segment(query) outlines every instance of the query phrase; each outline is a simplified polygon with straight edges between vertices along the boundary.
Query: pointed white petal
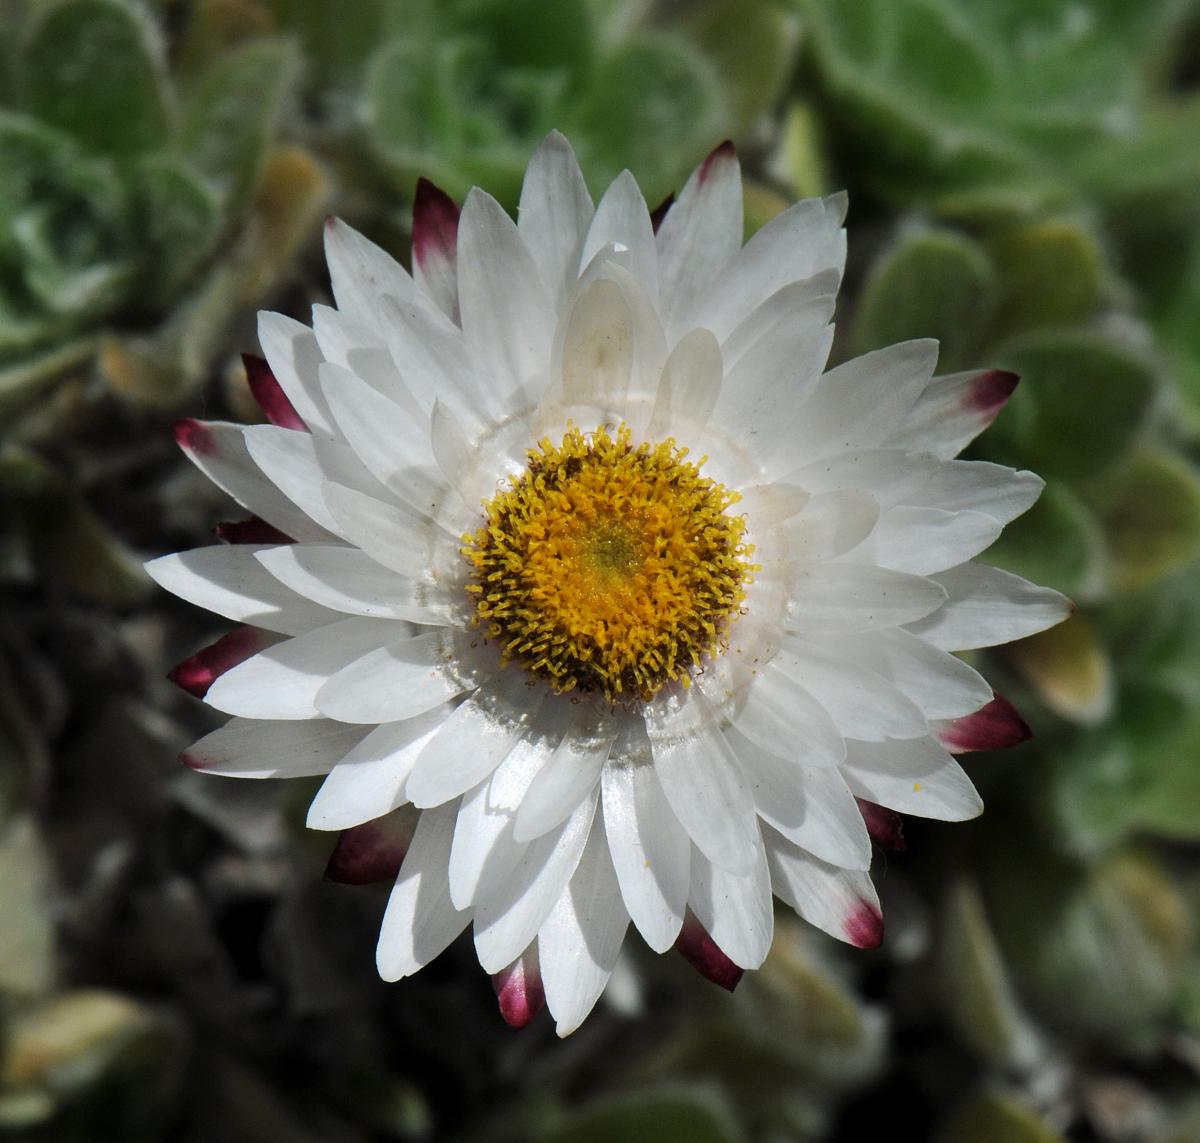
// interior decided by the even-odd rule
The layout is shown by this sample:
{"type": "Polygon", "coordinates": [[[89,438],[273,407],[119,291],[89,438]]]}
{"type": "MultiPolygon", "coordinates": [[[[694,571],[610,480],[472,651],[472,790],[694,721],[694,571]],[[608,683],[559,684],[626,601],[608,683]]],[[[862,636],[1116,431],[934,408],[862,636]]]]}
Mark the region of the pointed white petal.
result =
{"type": "Polygon", "coordinates": [[[463,332],[477,372],[491,378],[500,396],[515,407],[543,388],[552,335],[553,309],[537,269],[514,224],[494,198],[476,188],[468,194],[459,224],[459,290],[463,332]]]}
{"type": "Polygon", "coordinates": [[[680,699],[653,702],[646,707],[646,722],[656,773],[672,809],[694,843],[716,864],[737,872],[747,873],[754,865],[758,835],[752,798],[737,760],[723,738],[706,700],[695,687],[680,699]]]}
{"type": "Polygon", "coordinates": [[[452,711],[444,705],[415,718],[381,725],[370,731],[331,771],[310,806],[306,823],[309,829],[330,830],[347,829],[383,816],[407,801],[404,792],[405,783],[418,756],[452,711]]]}
{"type": "Polygon", "coordinates": [[[648,440],[659,440],[671,436],[681,441],[695,440],[704,429],[717,403],[723,380],[723,367],[720,347],[712,333],[703,329],[694,329],[683,336],[672,351],[662,371],[651,420],[646,433],[648,440]]]}
{"type": "Polygon", "coordinates": [[[688,320],[698,300],[714,280],[717,274],[741,247],[744,224],[740,166],[732,146],[721,145],[691,175],[656,234],[663,316],[673,341],[692,324],[688,320]]]}
{"type": "Polygon", "coordinates": [[[562,387],[564,401],[568,404],[594,405],[608,413],[623,414],[632,373],[634,350],[634,326],[632,313],[622,290],[611,280],[597,279],[581,291],[567,316],[562,351],[562,387]]]}
{"type": "Polygon", "coordinates": [[[946,600],[946,590],[934,580],[870,566],[848,564],[821,564],[799,571],[794,578],[788,606],[788,628],[801,634],[841,631],[854,632],[890,627],[920,619],[936,611],[946,600]]]}
{"type": "Polygon", "coordinates": [[[1005,524],[1025,512],[1039,498],[1045,482],[1032,472],[1015,470],[1003,466],[980,461],[950,461],[940,466],[914,503],[953,512],[970,511],[984,513],[1005,524]]]}
{"type": "Polygon", "coordinates": [[[320,714],[314,703],[316,694],[329,678],[364,655],[399,637],[409,629],[406,625],[363,618],[343,619],[267,648],[224,673],[212,684],[205,701],[219,710],[246,717],[282,719],[316,719],[320,714]]]}
{"type": "Polygon", "coordinates": [[[930,575],[958,565],[977,555],[992,544],[999,535],[1002,525],[995,518],[980,512],[949,512],[933,508],[898,506],[885,512],[868,538],[846,558],[854,562],[873,562],[882,567],[918,575],[930,575]]]}
{"type": "Polygon", "coordinates": [[[514,824],[514,839],[519,842],[531,841],[562,823],[594,789],[614,741],[615,729],[607,718],[597,727],[595,712],[583,706],[573,716],[563,739],[545,767],[535,777],[520,806],[514,824]]]}
{"type": "Polygon", "coordinates": [[[577,867],[592,825],[597,798],[594,794],[582,803],[563,826],[527,845],[515,867],[500,885],[487,876],[476,898],[474,932],[476,949],[481,966],[488,972],[498,972],[528,945],[560,896],[577,867]]]}
{"type": "Polygon", "coordinates": [[[786,539],[789,557],[801,563],[810,564],[836,558],[853,549],[872,533],[879,518],[879,503],[867,492],[846,489],[813,495],[799,511],[781,526],[786,539]]]}
{"type": "Polygon", "coordinates": [[[380,311],[380,300],[386,296],[432,308],[403,266],[387,252],[339,219],[334,218],[327,221],[325,233],[325,251],[334,296],[338,309],[353,321],[377,330],[384,324],[380,311]]]}
{"type": "Polygon", "coordinates": [[[883,743],[850,743],[843,772],[848,785],[857,796],[906,814],[946,821],[968,820],[982,812],[983,804],[974,787],[957,761],[933,737],[883,743]]]}
{"type": "Polygon", "coordinates": [[[460,209],[449,196],[423,178],[418,183],[413,209],[412,253],[413,279],[418,288],[451,320],[457,322],[459,315],[457,281],[457,231],[460,209]]]}
{"type": "Polygon", "coordinates": [[[401,577],[354,547],[298,544],[267,549],[256,554],[258,561],[280,582],[306,598],[338,612],[375,618],[409,621],[444,626],[458,621],[448,596],[434,586],[401,577]]]}
{"type": "Polygon", "coordinates": [[[379,723],[414,717],[479,684],[460,667],[455,641],[448,632],[434,631],[396,641],[368,653],[337,672],[317,692],[315,705],[326,716],[353,723],[379,723]]]}
{"type": "Polygon", "coordinates": [[[849,868],[868,869],[871,861],[871,844],[862,816],[852,794],[838,770],[807,767],[795,756],[781,757],[788,744],[781,744],[778,752],[765,751],[731,728],[724,733],[742,763],[760,817],[790,840],[825,860],[849,868]]]}
{"type": "Polygon", "coordinates": [[[895,446],[933,454],[944,460],[954,457],[995,419],[1011,395],[1017,383],[1016,375],[997,370],[955,374],[933,379],[888,441],[895,446]]]}
{"type": "Polygon", "coordinates": [[[601,829],[593,827],[579,864],[569,884],[551,910],[538,932],[538,951],[547,1004],[555,1018],[558,1036],[566,1036],[576,1029],[588,1015],[603,990],[616,963],[629,921],[601,829]]]}
{"type": "Polygon", "coordinates": [[[610,244],[614,247],[613,259],[630,272],[653,301],[658,299],[658,260],[653,230],[648,209],[639,187],[629,171],[623,171],[608,188],[597,207],[584,243],[581,265],[586,267],[597,253],[610,244]]]}
{"type": "Polygon", "coordinates": [[[948,593],[948,600],[936,611],[918,622],[910,623],[908,629],[935,646],[954,651],[997,645],[1034,634],[1061,622],[1074,610],[1071,602],[1059,592],[1032,584],[1018,576],[983,564],[969,563],[931,577],[948,593]]]}
{"type": "Polygon", "coordinates": [[[383,980],[394,981],[414,973],[441,953],[470,921],[470,912],[456,910],[448,897],[446,872],[457,807],[454,802],[422,813],[411,844],[391,893],[382,923],[377,951],[377,968],[383,980]]]}
{"type": "Polygon", "coordinates": [[[326,483],[322,489],[322,495],[341,536],[381,564],[414,581],[426,580],[430,577],[435,527],[431,522],[416,515],[411,508],[387,502],[335,483],[326,483]]]}
{"type": "Polygon", "coordinates": [[[786,641],[784,649],[771,663],[797,682],[822,705],[843,737],[875,741],[897,738],[923,737],[929,733],[928,721],[920,708],[884,677],[866,667],[815,646],[811,640],[794,638],[786,641]]]}
{"type": "Polygon", "coordinates": [[[759,967],[765,959],[772,941],[774,917],[771,882],[765,851],[760,837],[753,866],[747,874],[737,875],[713,865],[698,851],[693,850],[689,907],[720,949],[739,967],[750,969],[759,967]]]}
{"type": "Polygon", "coordinates": [[[518,229],[545,285],[547,293],[556,309],[560,308],[577,276],[584,238],[593,215],[593,205],[574,153],[563,135],[554,130],[543,141],[526,170],[518,212],[518,229]]]}
{"type": "Polygon", "coordinates": [[[186,455],[209,479],[249,511],[294,539],[316,541],[333,538],[331,533],[316,523],[273,485],[251,458],[244,441],[245,426],[224,423],[189,420],[176,427],[176,438],[186,455]]]}
{"type": "Polygon", "coordinates": [[[299,777],[325,774],[363,738],[363,729],[325,720],[301,723],[235,718],[200,740],[184,752],[183,759],[188,766],[206,773],[247,778],[299,777]]]}
{"type": "Polygon", "coordinates": [[[162,587],[183,599],[230,619],[285,634],[300,634],[340,618],[336,613],[299,596],[270,576],[255,558],[257,553],[268,549],[271,545],[216,545],[161,557],[147,563],[144,570],[162,587]]]}
{"type": "Polygon", "coordinates": [[[519,673],[511,671],[494,679],[492,685],[469,696],[444,723],[418,759],[406,787],[407,797],[420,808],[437,805],[467,791],[488,777],[535,725],[543,696],[528,687],[519,673]]]}
{"type": "Polygon", "coordinates": [[[309,328],[281,314],[264,311],[258,314],[258,337],[264,354],[278,383],[296,411],[312,431],[331,438],[337,435],[318,383],[318,369],[323,357],[315,335],[309,328]]]}
{"type": "Polygon", "coordinates": [[[819,860],[778,835],[767,831],[765,838],[774,892],[795,909],[803,919],[833,936],[861,947],[876,947],[882,938],[882,917],[877,894],[868,874],[839,868],[819,860]]]}

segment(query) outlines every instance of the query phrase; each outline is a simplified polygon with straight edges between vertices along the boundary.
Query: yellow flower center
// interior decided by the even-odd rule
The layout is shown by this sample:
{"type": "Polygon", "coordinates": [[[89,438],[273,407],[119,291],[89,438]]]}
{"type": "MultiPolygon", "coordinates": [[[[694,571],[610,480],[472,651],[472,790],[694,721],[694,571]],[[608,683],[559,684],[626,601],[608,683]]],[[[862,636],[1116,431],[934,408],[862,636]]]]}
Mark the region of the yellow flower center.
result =
{"type": "Polygon", "coordinates": [[[691,671],[720,648],[724,627],[741,607],[752,571],[752,548],[743,542],[744,520],[726,512],[740,497],[705,476],[673,440],[632,446],[630,430],[622,424],[613,436],[605,426],[588,435],[571,426],[557,447],[547,437],[528,453],[528,467],[485,505],[486,525],[464,537],[463,553],[474,569],[468,589],[475,601],[477,623],[500,645],[505,661],[515,661],[558,691],[600,692],[608,702],[651,699],[669,681],[689,685],[691,671]]]}

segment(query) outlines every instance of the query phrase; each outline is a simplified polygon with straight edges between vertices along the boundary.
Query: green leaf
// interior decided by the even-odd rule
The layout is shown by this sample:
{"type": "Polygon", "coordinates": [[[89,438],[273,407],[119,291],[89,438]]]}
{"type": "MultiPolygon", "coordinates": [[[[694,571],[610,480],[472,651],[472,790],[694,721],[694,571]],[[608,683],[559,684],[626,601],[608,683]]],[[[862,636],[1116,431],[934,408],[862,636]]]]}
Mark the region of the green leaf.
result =
{"type": "Polygon", "coordinates": [[[998,1093],[985,1093],[971,1098],[957,1109],[938,1136],[938,1143],[1064,1143],[1063,1138],[1046,1124],[1029,1108],[1010,1096],[998,1093]]]}
{"type": "Polygon", "coordinates": [[[576,79],[587,73],[596,45],[595,24],[590,0],[555,0],[553,19],[548,19],[544,0],[462,0],[452,8],[452,26],[458,34],[470,33],[486,39],[496,59],[504,69],[561,69],[576,79]]]}
{"type": "Polygon", "coordinates": [[[1066,483],[1053,479],[1030,510],[1006,526],[1000,537],[983,555],[984,561],[1063,592],[1081,602],[1103,597],[1106,583],[1106,554],[1103,535],[1095,514],[1066,483]]]}
{"type": "Polygon", "coordinates": [[[627,1143],[738,1143],[741,1136],[719,1096],[711,1089],[676,1088],[642,1093],[626,1094],[596,1103],[573,1116],[564,1126],[548,1135],[544,1143],[611,1143],[614,1139],[627,1143]]]}
{"type": "Polygon", "coordinates": [[[1088,332],[1032,335],[1008,346],[999,356],[1003,365],[1021,375],[1022,382],[1009,404],[1009,408],[988,436],[988,451],[1030,467],[1042,475],[1078,480],[1112,469],[1125,458],[1140,433],[1152,408],[1158,384],[1154,369],[1141,354],[1110,338],[1088,332]]]}
{"type": "Polygon", "coordinates": [[[648,202],[653,206],[681,185],[690,171],[732,127],[722,78],[707,60],[684,41],[662,34],[642,33],[622,43],[598,65],[572,116],[571,135],[581,141],[585,167],[597,187],[627,166],[636,177],[648,202]]]}
{"type": "Polygon", "coordinates": [[[1048,707],[1061,717],[1080,724],[1091,725],[1103,721],[1111,714],[1114,700],[1114,678],[1110,654],[1091,621],[1077,612],[1067,620],[1047,630],[1015,642],[1005,649],[1005,656],[1048,707]]]}
{"type": "Polygon", "coordinates": [[[791,75],[800,38],[798,21],[771,0],[712,0],[699,8],[686,27],[691,37],[715,63],[726,82],[731,102],[734,135],[739,136],[747,132],[777,104],[791,75]]]}
{"type": "Polygon", "coordinates": [[[283,104],[296,78],[299,60],[293,44],[276,40],[257,40],[246,44],[220,58],[191,91],[184,109],[180,135],[183,149],[196,168],[215,182],[225,201],[227,214],[241,209],[256,189],[269,144],[274,136],[283,104]]]}
{"type": "Polygon", "coordinates": [[[182,161],[169,156],[150,156],[135,169],[133,185],[134,210],[143,227],[144,266],[139,301],[147,310],[160,308],[189,281],[218,236],[220,218],[217,198],[211,187],[182,161]]]}
{"type": "Polygon", "coordinates": [[[933,336],[941,342],[942,369],[952,369],[970,356],[995,299],[995,275],[986,253],[968,237],[947,229],[913,228],[903,232],[873,265],[855,315],[853,341],[855,355],[912,338],[933,336]]]}
{"type": "Polygon", "coordinates": [[[163,146],[168,132],[168,113],[162,66],[162,48],[154,28],[142,14],[121,0],[70,0],[50,7],[32,31],[23,60],[27,104],[39,118],[70,133],[95,152],[125,157],[163,146]]]}
{"type": "Polygon", "coordinates": [[[1110,552],[1110,579],[1114,590],[1131,590],[1153,583],[1200,555],[1200,481],[1192,464],[1164,450],[1144,450],[1134,454],[1091,492],[1110,552]]]}
{"type": "Polygon", "coordinates": [[[1045,219],[1004,228],[987,245],[1002,283],[1001,297],[991,332],[996,338],[1048,326],[1077,324],[1090,317],[1103,301],[1108,270],[1094,233],[1072,219],[1045,219]]]}
{"type": "Polygon", "coordinates": [[[26,819],[16,819],[7,825],[0,837],[0,991],[28,995],[44,992],[50,987],[55,973],[54,929],[51,908],[50,866],[40,838],[32,822],[26,819]]]}
{"type": "Polygon", "coordinates": [[[938,947],[939,970],[943,980],[943,1001],[960,1038],[988,1062],[1007,1067],[1029,1068],[1040,1052],[1032,1026],[1018,1005],[1006,967],[995,942],[977,886],[965,879],[953,884],[943,904],[941,939],[938,947]]]}

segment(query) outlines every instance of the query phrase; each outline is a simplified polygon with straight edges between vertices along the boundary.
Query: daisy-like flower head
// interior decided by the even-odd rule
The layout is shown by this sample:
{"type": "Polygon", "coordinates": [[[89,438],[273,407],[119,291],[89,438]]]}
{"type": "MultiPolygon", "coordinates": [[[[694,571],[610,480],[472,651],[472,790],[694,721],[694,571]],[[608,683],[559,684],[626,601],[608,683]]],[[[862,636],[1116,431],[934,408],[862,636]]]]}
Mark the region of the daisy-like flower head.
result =
{"type": "Polygon", "coordinates": [[[152,561],[150,573],[173,593],[244,625],[176,670],[176,680],[234,719],[193,746],[185,760],[204,772],[249,777],[327,774],[307,819],[313,828],[342,831],[341,872],[361,881],[400,859],[375,821],[408,802],[421,811],[383,918],[377,966],[387,980],[414,974],[468,926],[510,1022],[525,1022],[543,995],[563,1035],[585,1018],[610,976],[630,922],[656,952],[676,945],[707,975],[729,986],[768,954],[776,895],[818,928],[863,947],[879,943],[883,921],[869,874],[873,841],[896,840],[899,813],[956,821],[977,815],[982,803],[952,753],[1007,744],[1027,734],[1017,715],[956,652],[1027,636],[1064,618],[1065,597],[972,560],[1036,499],[1043,483],[1030,473],[952,459],[999,411],[1017,379],[997,371],[934,378],[936,343],[912,340],[825,370],[845,249],[843,196],[799,202],[744,244],[740,170],[731,146],[716,149],[661,218],[653,217],[631,175],[621,174],[594,208],[567,140],[551,134],[529,164],[516,223],[479,189],[461,208],[424,182],[415,201],[413,274],[340,221],[328,224],[326,246],[336,307],[314,306],[312,328],[267,312],[258,326],[266,361],[247,360],[251,384],[273,425],[181,424],[182,448],[254,517],[218,532],[228,542],[152,561]]]}

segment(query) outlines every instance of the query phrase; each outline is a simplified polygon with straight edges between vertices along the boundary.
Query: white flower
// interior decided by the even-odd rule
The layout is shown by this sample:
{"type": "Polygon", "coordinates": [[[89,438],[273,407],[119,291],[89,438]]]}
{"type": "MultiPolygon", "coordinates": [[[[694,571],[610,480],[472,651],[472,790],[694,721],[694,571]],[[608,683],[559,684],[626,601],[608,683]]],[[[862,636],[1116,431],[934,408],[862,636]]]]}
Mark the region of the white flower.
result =
{"type": "Polygon", "coordinates": [[[413,275],[345,224],[330,222],[326,245],[336,307],[314,306],[312,329],[268,312],[258,326],[269,369],[251,360],[251,379],[274,425],[183,424],[179,439],[197,465],[257,518],[224,534],[237,542],[160,558],[149,571],[169,591],[255,629],[230,636],[176,675],[234,720],[192,747],[189,763],[211,773],[251,777],[328,774],[308,814],[312,828],[347,831],[409,802],[422,811],[384,916],[377,965],[387,980],[414,974],[468,926],[511,1020],[527,1019],[541,989],[563,1035],[583,1021],[611,973],[630,921],[656,952],[679,944],[706,973],[729,983],[768,954],[775,893],[818,928],[866,947],[882,936],[865,815],[885,833],[890,811],[956,821],[981,812],[975,789],[949,752],[1019,739],[1021,720],[955,652],[1039,632],[1069,613],[1065,597],[971,560],[1036,499],[1043,483],[1031,473],[951,459],[997,414],[1016,378],[991,372],[933,379],[935,342],[909,341],[824,372],[845,248],[843,196],[798,202],[744,245],[740,167],[726,145],[699,167],[657,229],[631,175],[620,175],[594,209],[568,142],[553,133],[530,162],[515,224],[492,197],[474,189],[461,210],[425,183],[415,207],[413,275]]]}

